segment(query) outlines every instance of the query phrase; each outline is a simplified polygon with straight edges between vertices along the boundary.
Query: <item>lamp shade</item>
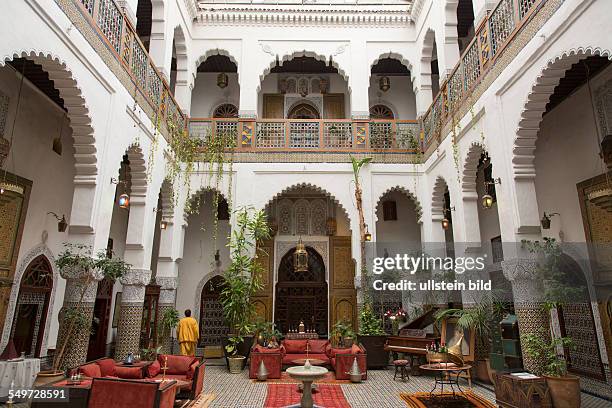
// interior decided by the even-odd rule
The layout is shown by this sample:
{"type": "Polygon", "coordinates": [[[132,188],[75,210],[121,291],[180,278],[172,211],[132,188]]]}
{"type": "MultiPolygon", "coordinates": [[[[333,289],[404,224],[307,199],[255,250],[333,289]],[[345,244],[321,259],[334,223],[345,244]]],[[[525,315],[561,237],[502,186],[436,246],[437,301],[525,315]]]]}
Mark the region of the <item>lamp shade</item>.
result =
{"type": "Polygon", "coordinates": [[[448,230],[448,229],[450,226],[450,222],[446,217],[442,219],[441,223],[444,230],[448,230]]]}

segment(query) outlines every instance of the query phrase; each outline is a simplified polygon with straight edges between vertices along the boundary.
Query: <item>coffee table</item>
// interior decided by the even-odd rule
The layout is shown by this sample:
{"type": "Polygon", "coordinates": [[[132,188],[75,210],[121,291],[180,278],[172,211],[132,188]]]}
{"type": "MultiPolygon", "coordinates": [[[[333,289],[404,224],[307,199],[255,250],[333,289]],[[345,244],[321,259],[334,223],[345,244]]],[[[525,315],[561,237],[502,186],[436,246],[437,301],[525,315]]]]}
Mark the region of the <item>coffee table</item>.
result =
{"type": "Polygon", "coordinates": [[[430,364],[424,364],[418,367],[426,371],[433,372],[435,381],[434,387],[430,392],[430,397],[435,397],[444,393],[444,385],[450,385],[452,392],[453,398],[456,397],[455,386],[457,387],[459,393],[466,395],[459,385],[459,377],[462,372],[466,372],[471,369],[471,365],[467,365],[459,366],[453,363],[432,363],[430,364]],[[439,384],[440,386],[440,393],[434,393],[434,392],[439,384]]]}
{"type": "Polygon", "coordinates": [[[323,367],[311,365],[312,366],[296,366],[288,368],[286,371],[291,377],[297,380],[302,381],[303,385],[303,391],[300,403],[300,408],[313,408],[312,390],[311,389],[313,381],[322,378],[327,374],[328,370],[323,367]]]}

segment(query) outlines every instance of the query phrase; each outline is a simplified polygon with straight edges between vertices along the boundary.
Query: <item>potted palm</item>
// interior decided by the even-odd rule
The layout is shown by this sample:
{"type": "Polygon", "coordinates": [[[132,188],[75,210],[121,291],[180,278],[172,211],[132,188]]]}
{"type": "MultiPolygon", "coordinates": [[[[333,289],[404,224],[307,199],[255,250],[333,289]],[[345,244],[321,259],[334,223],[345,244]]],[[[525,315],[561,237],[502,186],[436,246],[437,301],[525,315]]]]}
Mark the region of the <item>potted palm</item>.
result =
{"type": "Polygon", "coordinates": [[[367,352],[367,369],[379,369],[386,368],[389,362],[389,353],[383,349],[387,338],[386,332],[382,329],[382,319],[378,318],[373,312],[371,303],[368,301],[363,304],[359,317],[360,319],[358,341],[363,345],[367,352]]]}
{"type": "Polygon", "coordinates": [[[526,334],[522,340],[521,347],[523,352],[533,358],[543,362],[542,368],[533,374],[544,376],[547,384],[553,404],[554,408],[575,408],[580,407],[580,384],[579,377],[568,374],[566,361],[563,355],[558,353],[559,349],[574,348],[574,343],[570,337],[553,338],[551,341],[545,332],[534,334],[526,334]]]}
{"type": "Polygon", "coordinates": [[[255,211],[248,207],[243,207],[235,212],[236,220],[236,228],[233,229],[229,244],[231,259],[230,265],[224,272],[224,284],[220,296],[220,301],[223,307],[224,317],[230,328],[230,334],[225,343],[224,348],[230,373],[240,373],[244,367],[251,345],[245,342],[245,335],[252,333],[256,312],[255,307],[250,298],[262,288],[261,277],[263,269],[257,258],[261,249],[257,248],[258,241],[269,239],[270,233],[265,212],[261,210],[255,211]]]}

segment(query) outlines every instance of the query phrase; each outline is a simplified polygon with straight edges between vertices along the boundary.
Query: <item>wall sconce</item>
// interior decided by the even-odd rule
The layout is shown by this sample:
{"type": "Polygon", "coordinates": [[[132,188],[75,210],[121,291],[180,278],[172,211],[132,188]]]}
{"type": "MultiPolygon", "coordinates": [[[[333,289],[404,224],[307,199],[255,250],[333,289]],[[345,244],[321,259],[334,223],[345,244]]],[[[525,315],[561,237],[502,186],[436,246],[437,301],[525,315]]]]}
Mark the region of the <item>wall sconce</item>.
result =
{"type": "Polygon", "coordinates": [[[372,234],[369,232],[367,224],[365,226],[364,241],[367,242],[371,242],[372,240],[372,234]]]}
{"type": "Polygon", "coordinates": [[[489,209],[493,207],[494,201],[493,197],[488,193],[488,186],[490,185],[501,184],[501,179],[499,178],[495,178],[497,179],[493,179],[490,181],[485,181],[484,183],[486,194],[483,195],[481,202],[484,209],[489,209]]]}
{"type": "Polygon", "coordinates": [[[226,88],[228,85],[228,83],[229,79],[227,74],[225,73],[219,73],[217,77],[217,86],[222,89],[226,88]]]}
{"type": "MultiPolygon", "coordinates": [[[[124,193],[120,195],[117,202],[120,208],[127,209],[129,208],[130,202],[130,198],[128,194],[124,192],[124,193]]],[[[111,184],[115,184],[119,185],[120,184],[125,186],[126,182],[115,178],[111,178],[111,184]]]]}
{"type": "Polygon", "coordinates": [[[444,217],[441,221],[442,227],[444,230],[448,230],[450,226],[451,222],[450,221],[445,215],[451,211],[455,211],[455,207],[453,206],[443,210],[444,217]]]}
{"type": "Polygon", "coordinates": [[[50,212],[46,213],[49,215],[53,215],[56,219],[58,222],[58,232],[65,232],[67,228],[67,224],[68,225],[64,215],[63,214],[61,218],[54,212],[50,212]]]}
{"type": "Polygon", "coordinates": [[[547,214],[545,211],[543,214],[543,216],[541,220],[540,219],[541,223],[542,229],[546,229],[546,230],[550,229],[551,225],[551,217],[556,215],[560,215],[559,213],[555,213],[557,212],[547,214]]]}
{"type": "Polygon", "coordinates": [[[384,92],[387,92],[390,88],[390,78],[386,76],[382,76],[379,80],[379,89],[384,92]]]}
{"type": "Polygon", "coordinates": [[[160,229],[164,230],[167,229],[168,224],[167,221],[163,220],[161,220],[160,223],[160,229]]]}

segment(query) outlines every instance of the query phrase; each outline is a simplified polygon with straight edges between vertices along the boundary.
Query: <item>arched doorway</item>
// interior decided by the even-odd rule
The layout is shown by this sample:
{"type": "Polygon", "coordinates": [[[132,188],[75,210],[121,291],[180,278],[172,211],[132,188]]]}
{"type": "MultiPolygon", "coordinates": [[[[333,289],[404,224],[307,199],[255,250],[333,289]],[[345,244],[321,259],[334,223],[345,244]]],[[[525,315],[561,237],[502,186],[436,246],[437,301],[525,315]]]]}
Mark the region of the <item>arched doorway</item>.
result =
{"type": "Polygon", "coordinates": [[[53,284],[53,271],[49,260],[43,255],[38,255],[28,266],[21,281],[16,309],[13,320],[11,335],[17,352],[30,356],[39,357],[44,331],[48,307],[53,284]]]}
{"type": "Polygon", "coordinates": [[[288,114],[288,119],[320,119],[320,115],[317,109],[313,106],[307,103],[300,103],[291,108],[288,114]]]}
{"type": "Polygon", "coordinates": [[[280,262],[276,287],[275,314],[275,323],[281,332],[286,333],[291,329],[296,329],[302,320],[307,329],[313,329],[320,335],[326,336],[328,331],[328,298],[327,283],[325,279],[325,266],[322,256],[314,249],[307,246],[308,258],[308,272],[295,272],[293,255],[295,248],[291,249],[285,254],[280,262]]]}
{"type": "Polygon", "coordinates": [[[210,279],[202,288],[200,310],[200,320],[199,324],[200,334],[199,347],[214,346],[220,346],[224,337],[229,333],[229,328],[226,323],[224,318],[222,305],[220,301],[220,295],[224,281],[222,276],[218,275],[210,279]]]}
{"type": "Polygon", "coordinates": [[[107,278],[103,278],[98,284],[93,316],[91,332],[89,342],[87,360],[92,360],[100,358],[106,355],[106,344],[112,297],[114,282],[107,278]]]}

